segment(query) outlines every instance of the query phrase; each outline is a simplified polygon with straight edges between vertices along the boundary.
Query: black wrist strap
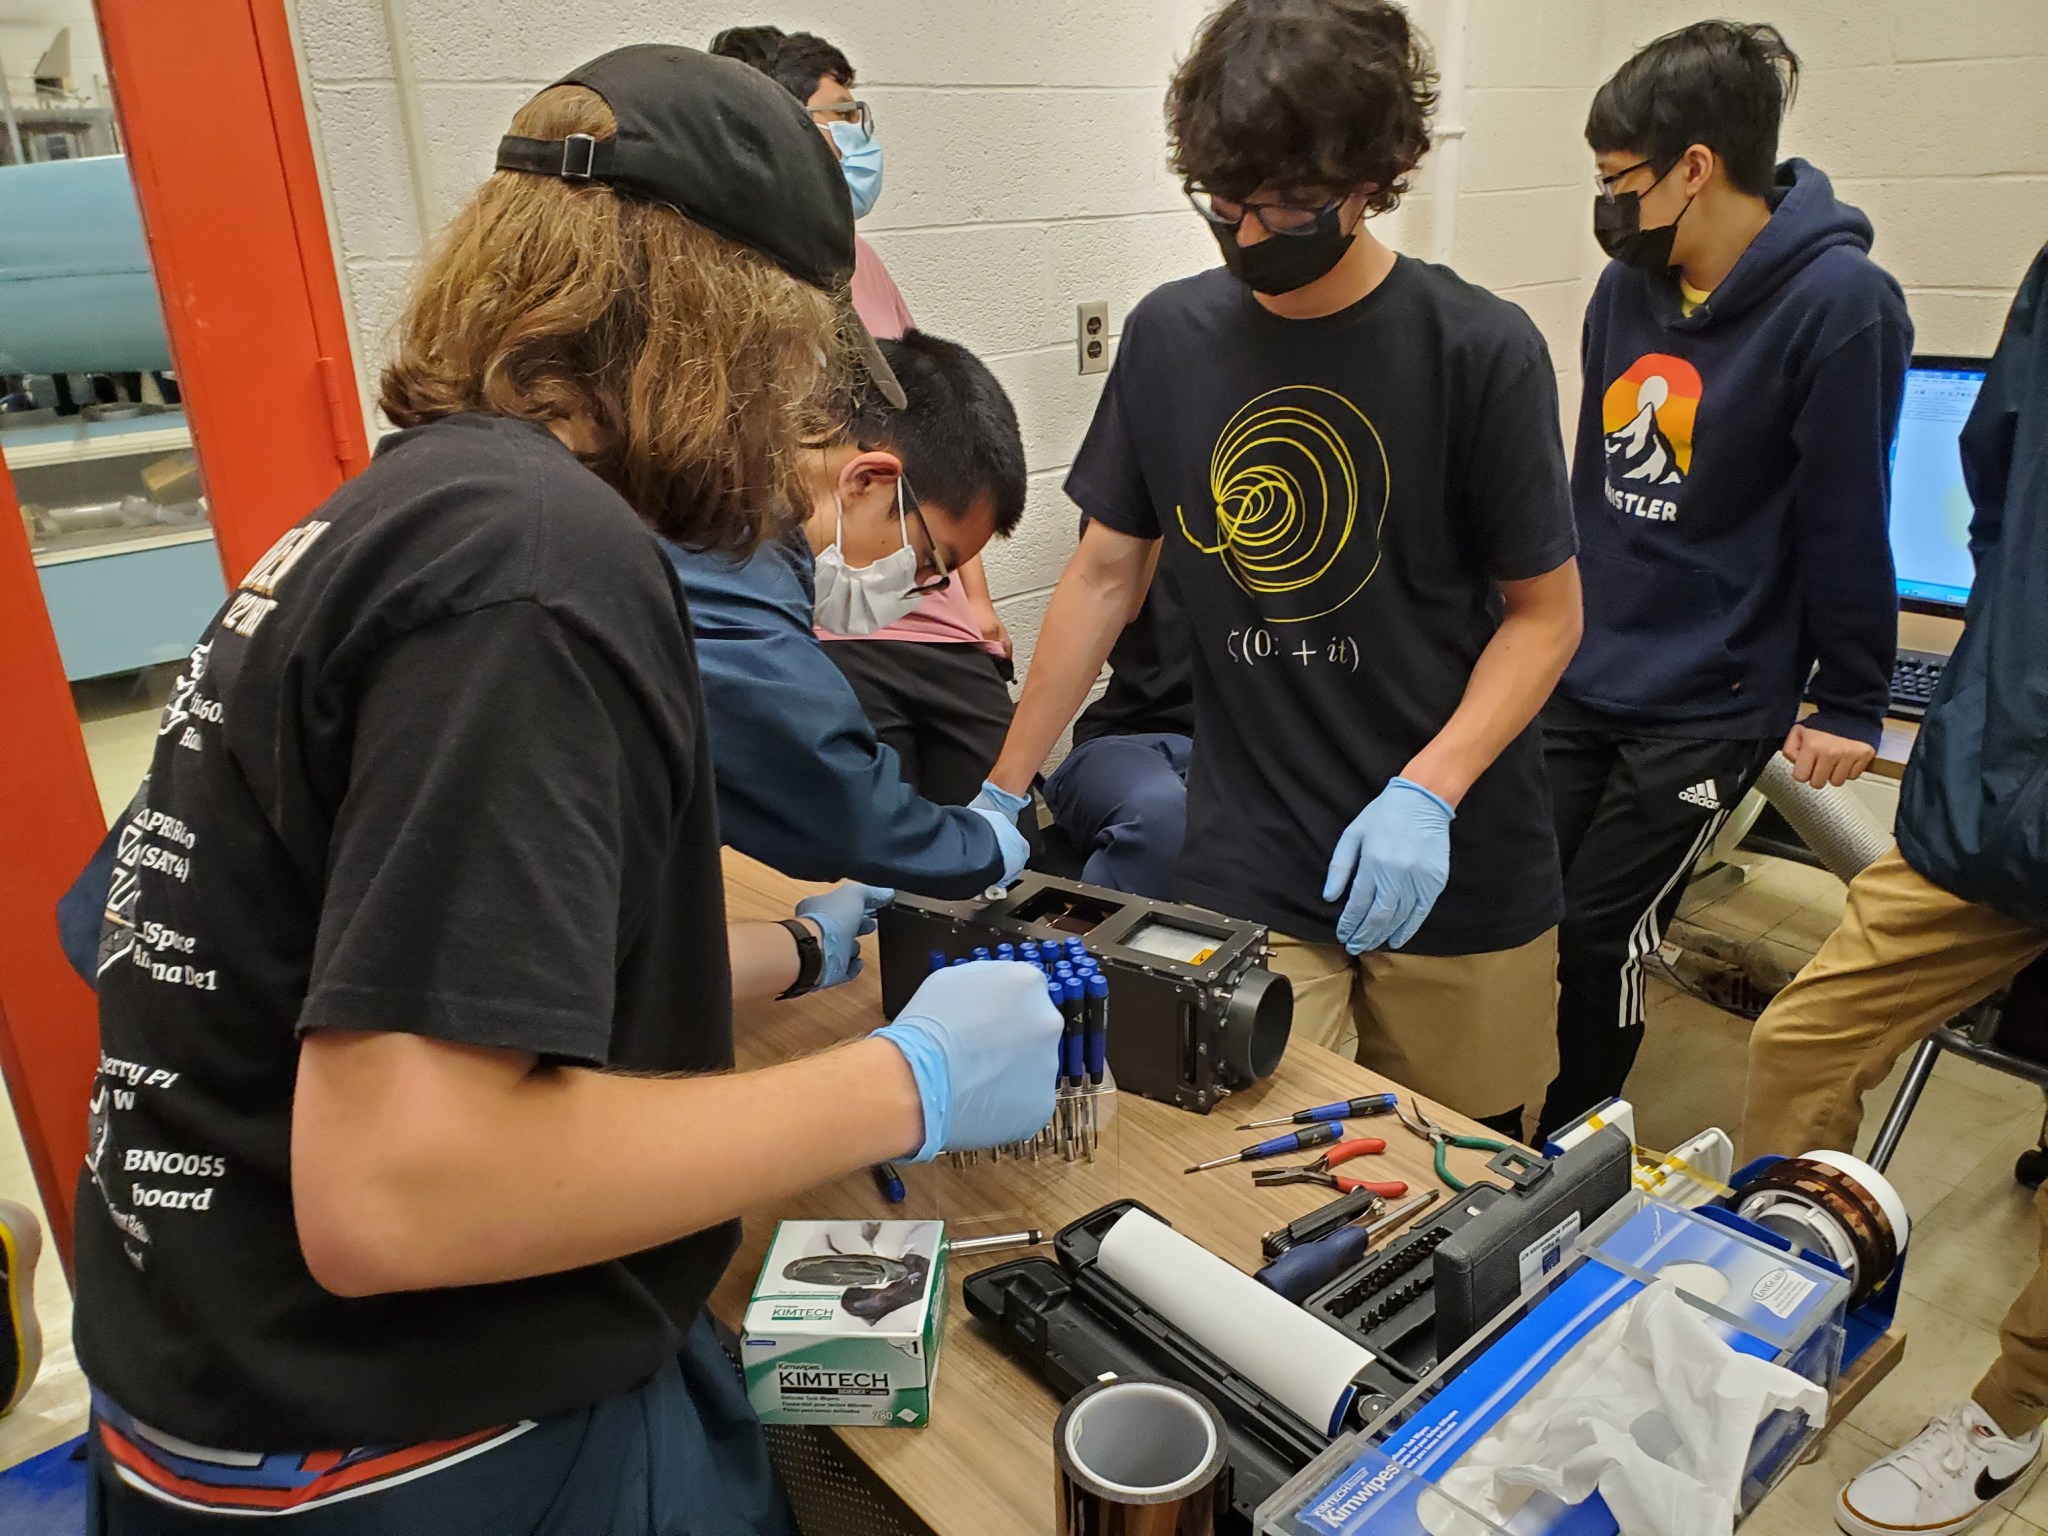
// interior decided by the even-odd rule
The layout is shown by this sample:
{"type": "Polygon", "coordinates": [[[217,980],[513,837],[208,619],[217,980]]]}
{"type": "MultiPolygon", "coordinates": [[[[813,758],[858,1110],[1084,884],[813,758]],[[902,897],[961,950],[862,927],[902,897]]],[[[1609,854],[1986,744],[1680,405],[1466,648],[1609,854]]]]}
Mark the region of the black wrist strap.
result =
{"type": "Polygon", "coordinates": [[[824,955],[815,930],[809,923],[800,919],[791,918],[781,920],[781,925],[791,933],[796,945],[798,956],[798,974],[786,992],[778,995],[781,1000],[809,993],[816,987],[824,967],[824,955]]]}

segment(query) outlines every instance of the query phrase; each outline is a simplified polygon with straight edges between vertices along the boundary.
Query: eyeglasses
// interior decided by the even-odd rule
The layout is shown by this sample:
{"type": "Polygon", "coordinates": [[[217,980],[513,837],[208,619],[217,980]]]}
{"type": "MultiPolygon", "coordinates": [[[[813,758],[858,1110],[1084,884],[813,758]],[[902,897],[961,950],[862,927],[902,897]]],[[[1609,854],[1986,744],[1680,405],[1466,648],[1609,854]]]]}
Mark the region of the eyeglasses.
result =
{"type": "Polygon", "coordinates": [[[950,587],[950,575],[946,561],[935,541],[921,508],[921,503],[905,476],[899,481],[905,492],[905,509],[922,534],[925,555],[920,559],[920,569],[928,563],[936,572],[936,577],[913,583],[909,590],[912,594],[923,596],[945,591],[950,587]]]}
{"type": "Polygon", "coordinates": [[[858,100],[850,100],[846,102],[812,106],[808,109],[814,121],[824,125],[834,122],[857,123],[863,131],[873,133],[873,117],[869,104],[858,100]]]}
{"type": "MultiPolygon", "coordinates": [[[[1615,189],[1617,182],[1647,167],[1654,170],[1655,160],[1646,158],[1621,170],[1608,174],[1596,174],[1593,179],[1597,192],[1603,201],[1612,202],[1618,194],[1615,189]]],[[[1657,174],[1659,181],[1669,171],[1657,174]]]]}
{"type": "Polygon", "coordinates": [[[1255,216],[1265,232],[1278,236],[1301,236],[1313,233],[1319,220],[1341,205],[1342,198],[1310,206],[1273,200],[1252,201],[1225,198],[1191,183],[1182,190],[1201,217],[1219,228],[1236,231],[1247,217],[1255,216]]]}

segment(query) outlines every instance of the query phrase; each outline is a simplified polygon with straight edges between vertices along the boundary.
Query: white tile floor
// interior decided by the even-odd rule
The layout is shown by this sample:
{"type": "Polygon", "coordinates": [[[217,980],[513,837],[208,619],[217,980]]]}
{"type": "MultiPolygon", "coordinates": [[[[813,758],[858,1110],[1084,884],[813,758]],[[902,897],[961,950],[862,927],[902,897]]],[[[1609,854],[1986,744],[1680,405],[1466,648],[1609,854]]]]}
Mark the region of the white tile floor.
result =
{"type": "MultiPolygon", "coordinates": [[[[2034,1268],[2038,1237],[2028,1194],[2011,1179],[2012,1162],[2038,1135],[2044,1111],[2040,1090],[1969,1063],[1944,1057],[1915,1115],[1891,1171],[1919,1224],[1900,1319],[1910,1338],[1902,1365],[1827,1441],[1818,1462],[1794,1473],[1744,1527],[1755,1536],[1816,1536],[1832,1530],[1831,1503],[1841,1482],[1967,1393],[1997,1352],[1997,1320],[2034,1268]]],[[[1653,979],[1647,1039],[1630,1088],[1645,1145],[1672,1145],[1706,1124],[1733,1127],[1739,1119],[1748,1024],[1653,979]]],[[[1734,939],[1763,941],[1783,963],[1796,967],[1836,925],[1843,904],[1840,884],[1822,872],[1774,859],[1757,859],[1743,885],[1685,913],[1689,921],[1734,939]]],[[[70,1304],[60,1267],[47,1256],[37,1281],[38,1306],[47,1341],[44,1373],[21,1407],[0,1422],[0,1466],[10,1465],[80,1432],[85,1388],[69,1347],[70,1304]]],[[[175,668],[129,683],[92,686],[79,700],[102,802],[110,816],[125,803],[146,767],[154,739],[155,708],[175,668]]],[[[1979,1536],[2048,1536],[2048,1482],[2039,1469],[2000,1501],[2006,1509],[1978,1528],[1979,1536]]],[[[4,1100],[0,1100],[0,1196],[37,1205],[35,1188],[4,1100]]],[[[1866,1100],[1866,1137],[1891,1099],[1899,1072],[1866,1100]]]]}

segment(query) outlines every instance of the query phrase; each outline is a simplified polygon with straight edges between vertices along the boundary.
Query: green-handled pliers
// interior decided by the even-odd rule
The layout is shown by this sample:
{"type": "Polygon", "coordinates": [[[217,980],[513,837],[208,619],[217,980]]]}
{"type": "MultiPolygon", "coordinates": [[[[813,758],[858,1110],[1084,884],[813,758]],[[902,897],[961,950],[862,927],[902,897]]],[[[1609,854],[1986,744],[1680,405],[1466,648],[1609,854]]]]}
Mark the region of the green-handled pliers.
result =
{"type": "Polygon", "coordinates": [[[1447,1149],[1452,1147],[1495,1154],[1509,1150],[1510,1144],[1499,1140],[1455,1133],[1431,1121],[1421,1110],[1412,1094],[1409,1102],[1412,1114],[1396,1105],[1396,1115],[1409,1131],[1432,1143],[1434,1151],[1433,1165],[1436,1176],[1455,1194],[1466,1190],[1467,1182],[1454,1176],[1447,1167],[1447,1149]]]}

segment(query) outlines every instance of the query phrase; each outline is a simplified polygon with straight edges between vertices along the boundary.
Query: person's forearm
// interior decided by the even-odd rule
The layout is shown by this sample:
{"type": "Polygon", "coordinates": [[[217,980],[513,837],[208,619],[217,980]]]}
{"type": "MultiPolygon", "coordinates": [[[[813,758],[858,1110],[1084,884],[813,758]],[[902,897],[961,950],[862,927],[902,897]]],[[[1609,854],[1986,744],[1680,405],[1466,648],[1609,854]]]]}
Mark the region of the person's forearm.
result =
{"type": "Polygon", "coordinates": [[[688,1078],[636,1078],[577,1068],[524,1067],[525,1058],[402,1035],[314,1034],[306,1038],[294,1108],[293,1189],[301,1243],[309,1267],[323,1286],[344,1296],[498,1283],[602,1262],[678,1239],[871,1163],[912,1153],[923,1135],[919,1100],[909,1066],[894,1045],[871,1037],[814,1057],[750,1073],[688,1078]],[[449,1092],[449,1071],[461,1078],[461,1091],[449,1092]]]}
{"type": "Polygon", "coordinates": [[[1427,788],[1456,808],[1472,785],[1539,712],[1552,693],[1578,645],[1582,626],[1579,585],[1575,562],[1538,581],[1559,583],[1549,600],[1518,608],[1513,603],[1476,663],[1460,703],[1441,731],[1403,767],[1401,776],[1427,788]]]}
{"type": "Polygon", "coordinates": [[[1142,598],[1151,567],[1151,549],[1139,549],[1135,559],[1112,563],[1089,561],[1086,534],[1083,545],[1070,560],[1048,604],[1019,703],[990,781],[1012,794],[1028,794],[1032,782],[1058,738],[1082,707],[1120,633],[1142,598]]]}
{"type": "MultiPolygon", "coordinates": [[[[738,1001],[779,996],[796,981],[800,966],[795,938],[780,922],[747,922],[728,925],[728,939],[733,998],[738,1001]]],[[[822,941],[822,931],[814,920],[804,919],[822,941]]]]}

